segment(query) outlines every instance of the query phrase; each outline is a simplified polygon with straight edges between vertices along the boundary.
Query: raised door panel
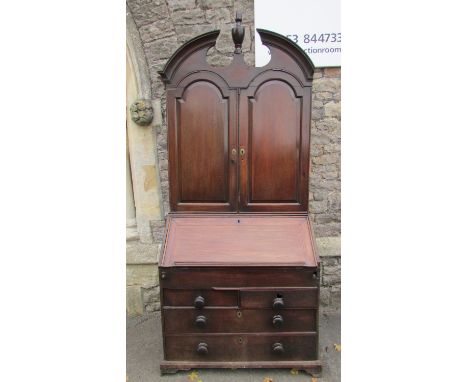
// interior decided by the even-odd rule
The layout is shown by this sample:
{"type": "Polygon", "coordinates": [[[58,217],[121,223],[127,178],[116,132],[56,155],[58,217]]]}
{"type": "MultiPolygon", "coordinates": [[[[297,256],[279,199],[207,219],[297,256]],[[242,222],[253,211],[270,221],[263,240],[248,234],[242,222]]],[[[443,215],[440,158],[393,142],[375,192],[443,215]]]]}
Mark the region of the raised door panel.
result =
{"type": "Polygon", "coordinates": [[[307,187],[308,157],[308,141],[309,137],[306,104],[310,99],[302,88],[292,85],[283,79],[270,79],[257,86],[247,90],[241,96],[241,104],[240,147],[246,151],[241,160],[241,210],[248,211],[306,211],[308,198],[307,187]]]}
{"type": "Polygon", "coordinates": [[[172,211],[232,211],[236,209],[237,179],[236,163],[230,159],[231,144],[235,148],[237,144],[235,124],[236,99],[232,91],[223,90],[212,82],[204,79],[199,79],[180,89],[168,92],[169,153],[171,166],[170,171],[171,191],[170,195],[171,207],[172,211]]]}

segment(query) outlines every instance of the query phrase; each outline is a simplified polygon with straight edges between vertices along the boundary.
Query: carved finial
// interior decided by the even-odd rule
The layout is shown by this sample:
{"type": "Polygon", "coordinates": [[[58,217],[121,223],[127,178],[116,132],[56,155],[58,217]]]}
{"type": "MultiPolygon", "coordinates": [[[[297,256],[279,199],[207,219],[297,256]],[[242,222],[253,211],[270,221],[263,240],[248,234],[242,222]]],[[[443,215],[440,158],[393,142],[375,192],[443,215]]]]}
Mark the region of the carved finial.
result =
{"type": "Polygon", "coordinates": [[[236,11],[236,18],[235,16],[236,25],[232,30],[232,35],[233,41],[235,45],[235,49],[234,53],[239,55],[242,51],[241,49],[244,37],[245,29],[245,27],[241,26],[242,19],[242,15],[240,11],[236,11]]]}

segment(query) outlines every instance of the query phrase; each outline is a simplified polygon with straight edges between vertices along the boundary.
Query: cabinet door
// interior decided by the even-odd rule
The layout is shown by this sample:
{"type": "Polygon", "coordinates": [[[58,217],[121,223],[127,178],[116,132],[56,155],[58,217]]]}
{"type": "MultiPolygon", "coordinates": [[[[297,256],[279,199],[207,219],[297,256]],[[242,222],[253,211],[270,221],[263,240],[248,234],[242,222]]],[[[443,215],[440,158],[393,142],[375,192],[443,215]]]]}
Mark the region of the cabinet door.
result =
{"type": "Polygon", "coordinates": [[[186,79],[176,88],[167,92],[168,138],[169,156],[170,202],[172,211],[237,211],[237,153],[231,150],[237,150],[237,101],[236,92],[216,82],[216,78],[205,77],[196,74],[186,79]]]}
{"type": "Polygon", "coordinates": [[[239,147],[242,154],[240,158],[240,211],[263,212],[282,211],[286,212],[307,211],[308,197],[308,186],[307,182],[309,168],[308,157],[310,118],[310,88],[305,88],[293,77],[287,73],[269,71],[258,77],[249,88],[241,92],[240,105],[239,147]]]}

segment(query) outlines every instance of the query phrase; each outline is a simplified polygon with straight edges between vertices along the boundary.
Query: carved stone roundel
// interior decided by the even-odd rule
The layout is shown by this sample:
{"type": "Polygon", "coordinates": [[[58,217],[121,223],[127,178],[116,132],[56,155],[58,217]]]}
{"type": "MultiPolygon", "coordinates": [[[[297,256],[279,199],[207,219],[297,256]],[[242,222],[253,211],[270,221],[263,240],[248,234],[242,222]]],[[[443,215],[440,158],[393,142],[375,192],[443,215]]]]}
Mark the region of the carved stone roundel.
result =
{"type": "Polygon", "coordinates": [[[140,99],[133,103],[130,107],[130,111],[132,120],[137,124],[141,126],[145,126],[150,124],[153,118],[153,109],[150,100],[140,99]]]}

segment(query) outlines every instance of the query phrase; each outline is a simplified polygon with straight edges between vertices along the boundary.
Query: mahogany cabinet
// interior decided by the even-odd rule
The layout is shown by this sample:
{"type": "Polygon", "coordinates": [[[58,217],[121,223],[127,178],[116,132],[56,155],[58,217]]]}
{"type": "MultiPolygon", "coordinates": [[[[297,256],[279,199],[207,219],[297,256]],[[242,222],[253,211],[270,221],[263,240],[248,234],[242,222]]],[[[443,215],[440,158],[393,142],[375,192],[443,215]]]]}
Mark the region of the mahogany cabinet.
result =
{"type": "Polygon", "coordinates": [[[318,349],[319,261],[311,224],[308,218],[309,156],[311,89],[314,67],[307,55],[289,39],[270,31],[258,30],[263,43],[270,49],[271,59],[266,66],[258,68],[245,65],[241,47],[244,31],[239,13],[232,32],[235,51],[232,63],[226,67],[211,67],[206,60],[207,52],[215,43],[220,31],[209,32],[192,39],[177,50],[160,73],[166,87],[169,164],[170,212],[167,219],[164,245],[159,267],[163,326],[164,360],[161,364],[161,372],[168,372],[193,368],[213,368],[278,367],[303,369],[313,373],[321,371],[318,349]]]}

